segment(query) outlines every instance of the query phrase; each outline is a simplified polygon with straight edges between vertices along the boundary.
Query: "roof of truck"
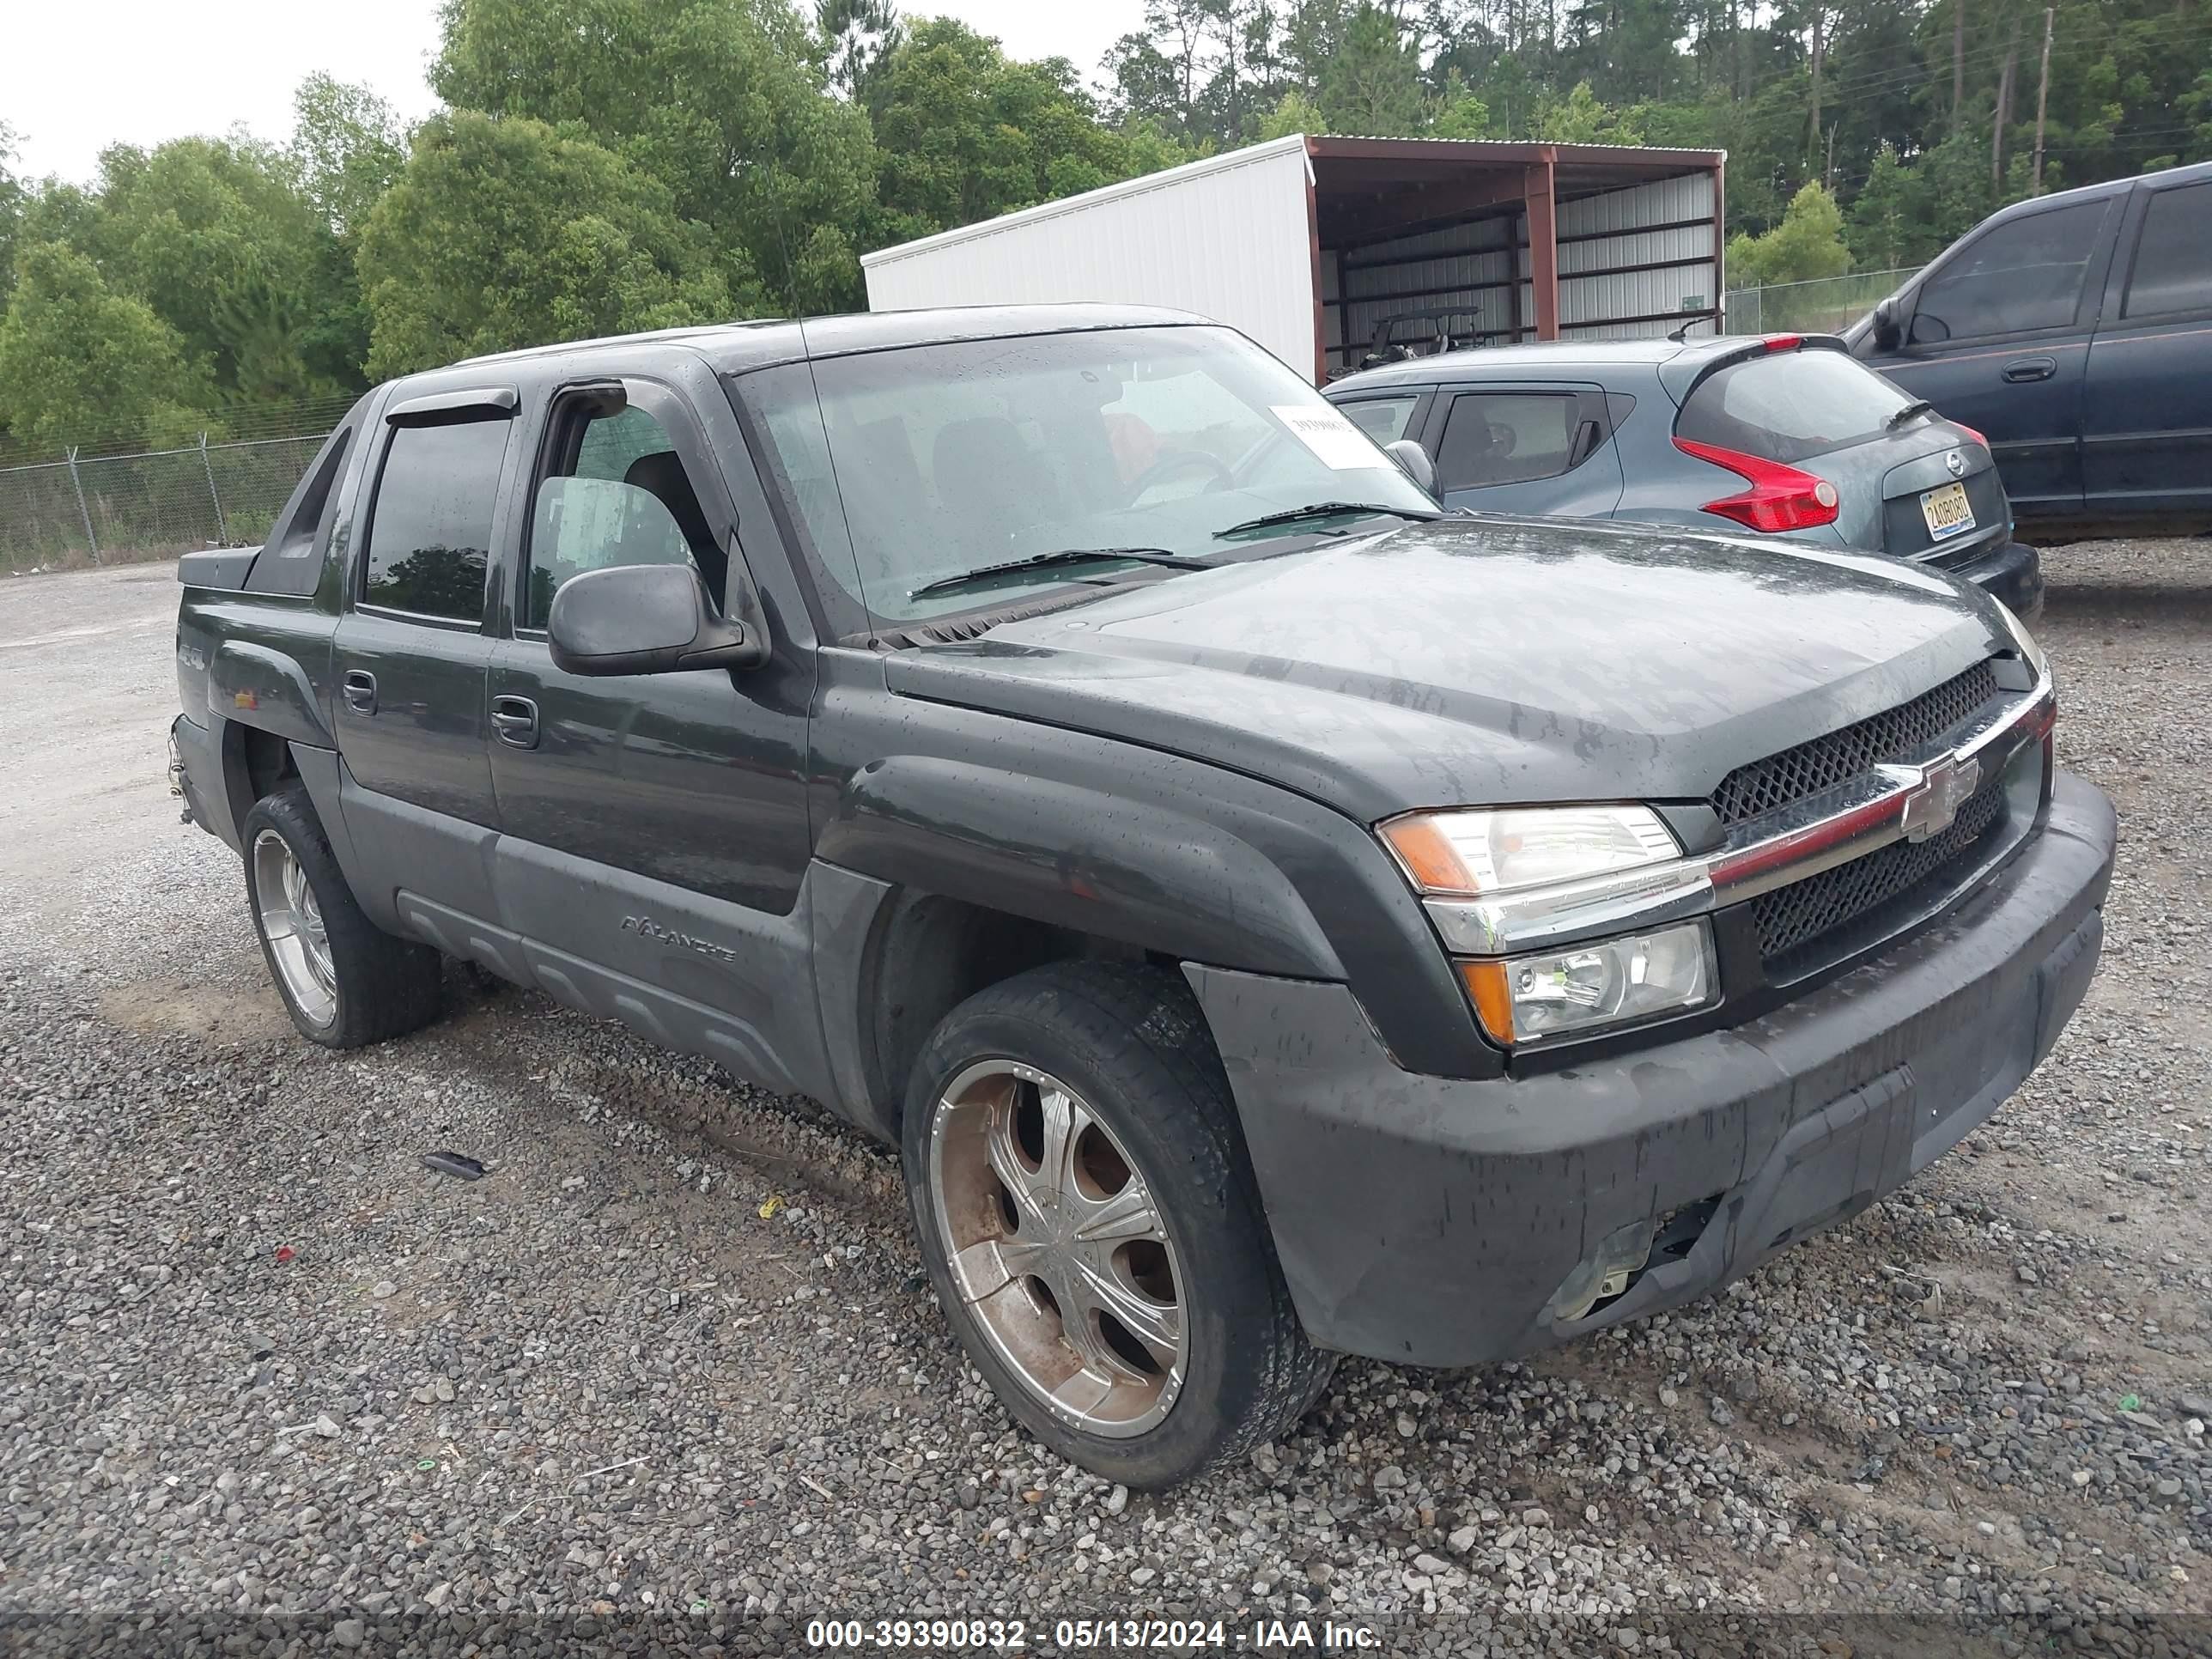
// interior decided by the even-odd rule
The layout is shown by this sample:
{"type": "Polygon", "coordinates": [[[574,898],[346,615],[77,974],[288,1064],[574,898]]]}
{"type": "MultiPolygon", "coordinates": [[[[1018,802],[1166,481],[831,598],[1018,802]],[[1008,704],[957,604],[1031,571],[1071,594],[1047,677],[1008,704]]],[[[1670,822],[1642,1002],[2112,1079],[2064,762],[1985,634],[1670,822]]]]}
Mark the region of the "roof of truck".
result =
{"type": "Polygon", "coordinates": [[[779,362],[945,342],[1115,328],[1207,324],[1208,319],[1184,311],[1105,303],[946,307],[826,316],[799,319],[759,319],[677,328],[533,347],[465,360],[452,368],[475,367],[550,356],[584,356],[647,343],[681,345],[696,350],[720,372],[734,372],[779,362]]]}

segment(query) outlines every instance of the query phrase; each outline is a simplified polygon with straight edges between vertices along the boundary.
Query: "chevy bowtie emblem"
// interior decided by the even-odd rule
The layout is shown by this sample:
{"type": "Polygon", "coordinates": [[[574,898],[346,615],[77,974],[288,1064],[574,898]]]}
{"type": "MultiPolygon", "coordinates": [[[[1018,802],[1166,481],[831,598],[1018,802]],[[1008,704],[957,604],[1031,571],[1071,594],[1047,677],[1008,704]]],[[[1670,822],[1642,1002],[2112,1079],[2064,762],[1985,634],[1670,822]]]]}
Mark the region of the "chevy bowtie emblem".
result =
{"type": "Polygon", "coordinates": [[[1920,842],[1951,827],[1960,810],[1978,787],[1982,770],[1978,759],[1943,757],[1918,768],[1894,766],[1883,769],[1911,785],[1902,804],[1899,823],[1905,841],[1920,842]]]}

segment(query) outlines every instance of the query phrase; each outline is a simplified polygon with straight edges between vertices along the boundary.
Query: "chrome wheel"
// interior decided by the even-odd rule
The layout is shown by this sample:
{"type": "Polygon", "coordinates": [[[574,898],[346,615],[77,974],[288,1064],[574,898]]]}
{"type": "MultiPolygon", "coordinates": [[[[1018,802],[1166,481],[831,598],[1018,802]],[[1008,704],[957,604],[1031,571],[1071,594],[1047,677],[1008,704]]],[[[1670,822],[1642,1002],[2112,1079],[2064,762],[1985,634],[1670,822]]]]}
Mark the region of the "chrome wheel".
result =
{"type": "Polygon", "coordinates": [[[337,985],[329,939],[319,903],[302,867],[283,836],[266,828],[257,835],[252,852],[253,896],[271,959],[287,992],[304,1018],[316,1027],[328,1026],[336,1018],[337,985]]]}
{"type": "Polygon", "coordinates": [[[957,1293],[974,1313],[999,1358],[1056,1418],[1086,1432],[1115,1438],[1139,1435],[1158,1425],[1175,1403],[1185,1374],[1189,1343],[1182,1296],[1182,1270],[1143,1174],[1091,1108],[1057,1079],[1007,1060],[971,1065],[955,1078],[936,1104],[928,1144],[933,1217],[957,1293]]]}

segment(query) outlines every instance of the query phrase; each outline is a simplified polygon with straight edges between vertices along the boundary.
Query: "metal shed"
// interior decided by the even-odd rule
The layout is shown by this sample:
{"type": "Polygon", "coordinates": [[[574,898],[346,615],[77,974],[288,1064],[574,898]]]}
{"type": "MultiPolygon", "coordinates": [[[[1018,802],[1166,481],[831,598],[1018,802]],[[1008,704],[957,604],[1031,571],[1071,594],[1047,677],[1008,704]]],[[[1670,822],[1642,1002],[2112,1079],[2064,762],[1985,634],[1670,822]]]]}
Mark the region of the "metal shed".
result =
{"type": "Polygon", "coordinates": [[[1177,307],[1231,322],[1318,382],[1358,368],[1387,325],[1390,344],[1417,351],[1527,339],[1631,337],[1718,330],[1723,238],[1724,152],[1535,143],[1291,136],[864,256],[871,308],[1097,300],[1177,307]]]}

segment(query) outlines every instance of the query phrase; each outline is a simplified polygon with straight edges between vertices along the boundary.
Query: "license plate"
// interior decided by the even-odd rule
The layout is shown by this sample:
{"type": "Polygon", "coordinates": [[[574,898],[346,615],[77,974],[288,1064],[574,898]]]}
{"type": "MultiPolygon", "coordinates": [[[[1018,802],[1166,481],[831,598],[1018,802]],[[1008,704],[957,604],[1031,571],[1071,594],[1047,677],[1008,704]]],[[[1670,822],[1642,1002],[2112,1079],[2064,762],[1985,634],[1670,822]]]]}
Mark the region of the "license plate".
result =
{"type": "Polygon", "coordinates": [[[1963,483],[1951,483],[1922,493],[1919,499],[1925,521],[1932,539],[1938,542],[1975,528],[1976,521],[1963,483]]]}

